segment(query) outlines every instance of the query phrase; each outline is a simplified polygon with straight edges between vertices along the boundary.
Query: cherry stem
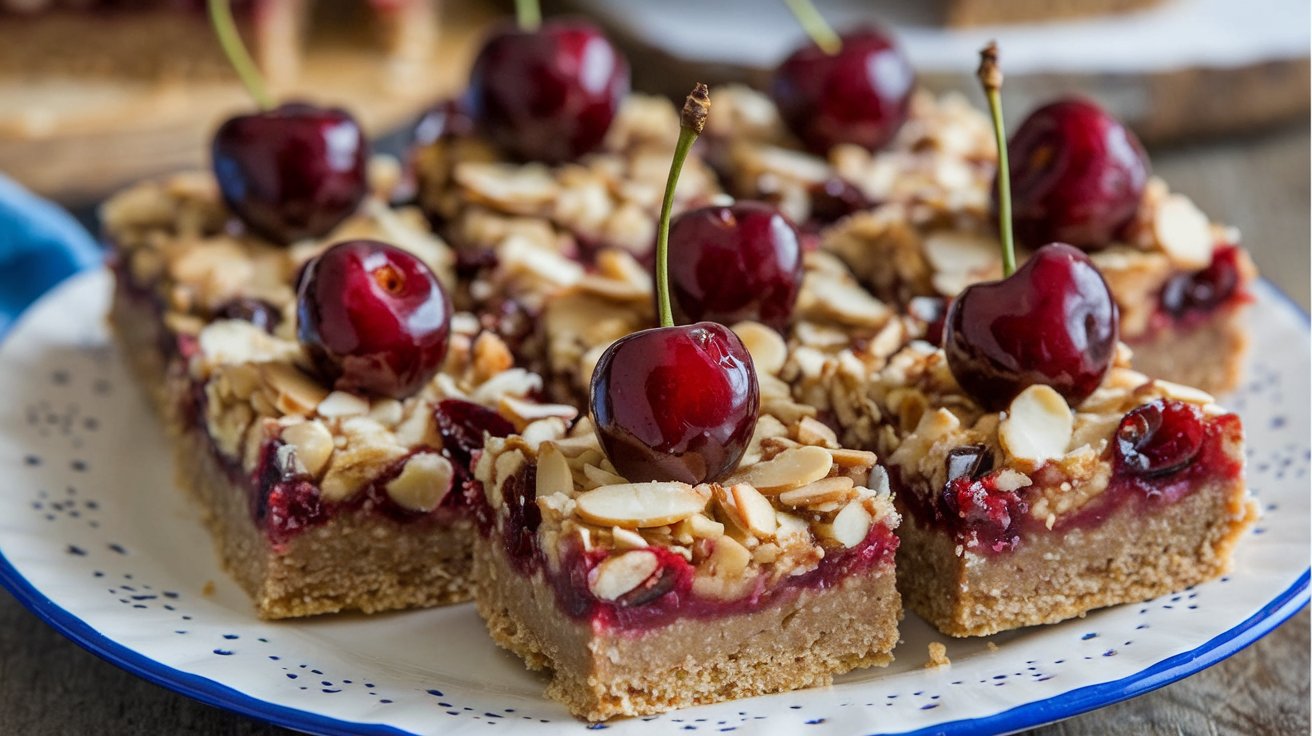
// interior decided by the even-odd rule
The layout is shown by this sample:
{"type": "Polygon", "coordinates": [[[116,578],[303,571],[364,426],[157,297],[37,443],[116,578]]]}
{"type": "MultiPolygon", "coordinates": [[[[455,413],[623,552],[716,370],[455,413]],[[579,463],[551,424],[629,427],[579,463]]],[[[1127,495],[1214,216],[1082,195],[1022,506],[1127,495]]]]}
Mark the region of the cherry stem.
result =
{"type": "Polygon", "coordinates": [[[661,327],[674,327],[668,283],[668,245],[671,215],[678,179],[690,149],[704,128],[710,107],[709,90],[705,84],[698,82],[687,98],[681,112],[680,121],[680,132],[675,149],[666,185],[658,227],[655,265],[656,275],[657,300],[661,327]]]}
{"type": "Polygon", "coordinates": [[[1016,268],[1007,144],[1000,98],[1003,75],[998,62],[998,50],[996,42],[990,42],[980,53],[981,59],[978,74],[987,98],[994,128],[998,153],[998,206],[1004,278],[1011,276],[1016,268]]]}
{"type": "Polygon", "coordinates": [[[538,30],[541,24],[541,10],[538,0],[515,0],[516,15],[519,28],[523,31],[530,32],[538,30]]]}
{"type": "Polygon", "coordinates": [[[269,95],[262,76],[256,64],[241,40],[228,0],[209,0],[208,4],[210,18],[222,50],[248,93],[262,110],[270,110],[273,106],[273,100],[269,95]]]}
{"type": "Polygon", "coordinates": [[[836,54],[842,49],[842,43],[840,38],[815,7],[810,0],[783,0],[804,30],[822,51],[831,56],[836,54]]]}

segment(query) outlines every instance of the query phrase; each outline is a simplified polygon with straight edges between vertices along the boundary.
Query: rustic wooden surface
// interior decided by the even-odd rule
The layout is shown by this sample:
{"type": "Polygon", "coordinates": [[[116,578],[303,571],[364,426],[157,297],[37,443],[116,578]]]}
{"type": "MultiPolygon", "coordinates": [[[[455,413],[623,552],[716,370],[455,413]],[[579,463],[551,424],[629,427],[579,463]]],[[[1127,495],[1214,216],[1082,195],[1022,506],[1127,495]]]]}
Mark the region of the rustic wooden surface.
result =
{"type": "MultiPolygon", "coordinates": [[[[61,638],[7,594],[0,594],[0,734],[35,736],[93,733],[109,736],[150,733],[263,735],[287,732],[195,702],[125,673],[61,638]]],[[[1153,693],[1032,732],[1049,736],[1100,735],[1110,733],[1161,734],[1231,734],[1249,736],[1272,734],[1306,734],[1309,730],[1309,615],[1306,609],[1258,643],[1217,666],[1153,693]]],[[[1306,309],[1309,291],[1309,140],[1307,124],[1260,136],[1154,151],[1154,167],[1178,189],[1192,195],[1207,212],[1220,213],[1245,231],[1245,240],[1263,271],[1306,309]]]]}

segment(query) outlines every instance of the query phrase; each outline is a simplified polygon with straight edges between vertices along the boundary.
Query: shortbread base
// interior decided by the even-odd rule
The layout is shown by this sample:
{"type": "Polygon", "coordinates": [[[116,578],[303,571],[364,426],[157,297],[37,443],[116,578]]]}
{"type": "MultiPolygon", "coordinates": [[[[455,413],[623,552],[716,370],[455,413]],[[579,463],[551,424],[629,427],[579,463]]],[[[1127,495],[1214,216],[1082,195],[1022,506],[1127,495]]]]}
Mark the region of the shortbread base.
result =
{"type": "Polygon", "coordinates": [[[1233,548],[1258,515],[1241,479],[1209,482],[1176,503],[1149,511],[1131,502],[1123,505],[1097,526],[1026,535],[1014,551],[982,555],[958,549],[956,541],[943,529],[924,525],[912,514],[905,512],[899,530],[898,577],[906,605],[945,634],[956,637],[980,636],[1032,625],[1053,623],[1081,616],[1102,607],[1146,600],[1218,577],[1230,569],[1233,548]]]}
{"type": "Polygon", "coordinates": [[[1199,388],[1214,395],[1225,394],[1237,388],[1242,378],[1244,361],[1248,353],[1251,338],[1244,324],[1245,308],[1233,307],[1218,311],[1204,323],[1190,329],[1168,329],[1158,332],[1150,339],[1132,342],[1134,368],[1148,375],[1199,388]]]}
{"type": "Polygon", "coordinates": [[[368,613],[462,602],[470,598],[472,522],[463,519],[445,524],[424,520],[402,524],[367,510],[343,510],[321,525],[303,532],[276,547],[252,518],[250,490],[232,480],[216,456],[206,434],[199,428],[185,426],[179,417],[181,377],[167,381],[168,365],[158,346],[159,325],[146,303],[125,295],[116,289],[111,315],[114,332],[137,377],[161,415],[172,439],[177,482],[199,501],[221,563],[251,597],[261,619],[280,619],[352,610],[368,613]]]}
{"type": "Polygon", "coordinates": [[[860,667],[888,665],[897,641],[901,607],[892,565],[879,566],[845,579],[837,588],[800,590],[797,594],[756,611],[703,619],[678,619],[664,626],[634,631],[595,629],[586,622],[569,618],[557,607],[555,593],[540,573],[527,578],[511,566],[493,538],[475,542],[474,580],[476,604],[495,643],[521,657],[529,669],[550,671],[551,679],[545,694],[566,705],[574,715],[594,722],[614,717],[648,715],[696,705],[831,684],[833,676],[860,667]]]}

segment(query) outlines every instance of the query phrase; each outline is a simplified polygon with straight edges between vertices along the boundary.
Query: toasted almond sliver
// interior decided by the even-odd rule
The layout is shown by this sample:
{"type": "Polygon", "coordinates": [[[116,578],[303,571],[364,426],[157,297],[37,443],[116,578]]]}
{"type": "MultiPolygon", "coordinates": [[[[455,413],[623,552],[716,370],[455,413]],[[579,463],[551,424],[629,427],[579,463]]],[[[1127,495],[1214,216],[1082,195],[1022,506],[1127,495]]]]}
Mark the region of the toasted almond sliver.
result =
{"type": "Polygon", "coordinates": [[[598,599],[612,601],[635,589],[654,574],[659,566],[659,561],[655,554],[648,551],[634,550],[611,556],[602,561],[589,575],[589,588],[598,599]]]}
{"type": "Polygon", "coordinates": [[[1202,406],[1215,403],[1215,398],[1209,394],[1199,389],[1176,383],[1159,379],[1154,379],[1151,385],[1167,398],[1175,399],[1183,402],[1195,404],[1202,406]]]}
{"type": "Polygon", "coordinates": [[[854,501],[847,504],[835,517],[832,524],[826,529],[831,537],[846,547],[851,548],[863,541],[872,526],[872,518],[862,503],[854,501]]]}
{"type": "Polygon", "coordinates": [[[707,499],[686,484],[674,482],[649,482],[608,485],[591,490],[577,497],[577,514],[586,521],[607,526],[616,525],[631,528],[646,528],[671,524],[700,512],[705,508],[707,499]]]}
{"type": "Polygon", "coordinates": [[[367,415],[370,411],[370,404],[368,400],[358,395],[344,391],[334,390],[325,397],[319,404],[316,410],[319,415],[328,418],[334,418],[367,415]]]}
{"type": "Polygon", "coordinates": [[[578,415],[578,410],[572,406],[561,404],[540,403],[512,396],[503,396],[499,403],[501,413],[506,414],[515,419],[522,426],[537,420],[552,417],[560,418],[568,422],[578,415]]]}
{"type": "Polygon", "coordinates": [[[572,494],[574,489],[572,474],[565,457],[553,443],[547,442],[542,445],[538,455],[536,478],[536,496],[545,497],[557,492],[572,494]]]}
{"type": "Polygon", "coordinates": [[[834,430],[813,417],[805,417],[798,423],[796,437],[799,442],[806,445],[814,445],[829,448],[837,448],[838,440],[834,430]]]}
{"type": "Polygon", "coordinates": [[[742,341],[752,357],[754,366],[758,372],[776,376],[783,368],[787,358],[787,346],[778,332],[760,323],[752,321],[745,321],[734,325],[732,329],[742,341]]]}
{"type": "Polygon", "coordinates": [[[307,421],[284,428],[280,434],[283,441],[293,446],[297,457],[310,475],[317,477],[327,464],[334,450],[334,439],[330,431],[318,421],[307,421]]]}
{"type": "Polygon", "coordinates": [[[644,549],[650,546],[646,539],[640,534],[632,530],[617,526],[612,526],[612,534],[616,547],[620,549],[644,549]]]}
{"type": "Polygon", "coordinates": [[[1039,464],[1064,454],[1072,438],[1074,417],[1064,398],[1049,386],[1037,384],[1027,388],[1012,400],[1007,417],[1000,422],[998,432],[1000,442],[1005,452],[1011,457],[1039,464]]]}
{"type": "Polygon", "coordinates": [[[777,493],[811,483],[828,475],[833,464],[832,455],[823,448],[811,446],[802,446],[783,451],[772,459],[752,466],[745,472],[736,475],[730,482],[749,484],[763,493],[777,493]]]}
{"type": "Polygon", "coordinates": [[[618,485],[627,483],[627,479],[593,464],[586,464],[583,469],[584,475],[589,480],[592,485],[597,486],[618,485]]]}
{"type": "Polygon", "coordinates": [[[1210,264],[1214,245],[1209,220],[1188,198],[1180,194],[1172,194],[1160,204],[1155,214],[1153,225],[1154,234],[1158,244],[1174,264],[1181,269],[1196,270],[1205,268],[1210,264]]]}
{"type": "Polygon", "coordinates": [[[855,484],[851,478],[842,476],[824,478],[812,483],[781,493],[778,497],[779,502],[785,505],[794,507],[803,506],[811,506],[836,501],[845,500],[850,496],[855,484]]]}
{"type": "Polygon", "coordinates": [[[406,463],[400,474],[386,485],[386,492],[396,503],[409,510],[421,512],[431,511],[437,507],[451,489],[453,484],[454,472],[450,461],[436,453],[424,452],[413,455],[406,463]]]}
{"type": "Polygon", "coordinates": [[[716,576],[725,577],[736,577],[744,571],[752,558],[751,552],[739,542],[729,536],[722,536],[715,541],[715,546],[707,561],[716,576]]]}
{"type": "Polygon", "coordinates": [[[777,527],[777,520],[773,505],[758,491],[748,484],[735,484],[729,489],[734,499],[738,516],[744,528],[758,537],[765,538],[773,535],[777,527]]]}
{"type": "Polygon", "coordinates": [[[828,450],[835,464],[843,468],[873,466],[877,461],[877,456],[874,452],[842,448],[828,450]]]}
{"type": "Polygon", "coordinates": [[[294,366],[286,363],[264,363],[259,366],[260,374],[266,384],[276,392],[280,407],[287,413],[311,414],[330,392],[320,385],[294,366]]]}
{"type": "Polygon", "coordinates": [[[723,535],[725,531],[725,526],[721,523],[713,520],[702,514],[694,514],[688,518],[689,528],[693,536],[700,538],[714,539],[723,535]]]}

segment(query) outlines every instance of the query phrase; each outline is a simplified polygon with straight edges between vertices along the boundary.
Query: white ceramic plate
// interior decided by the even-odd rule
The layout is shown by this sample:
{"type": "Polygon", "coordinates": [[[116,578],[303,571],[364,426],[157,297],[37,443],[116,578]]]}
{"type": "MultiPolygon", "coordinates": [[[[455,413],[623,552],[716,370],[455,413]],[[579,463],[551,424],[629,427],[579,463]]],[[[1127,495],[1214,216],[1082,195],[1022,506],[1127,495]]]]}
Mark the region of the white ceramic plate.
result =
{"type": "Polygon", "coordinates": [[[832,687],[732,702],[589,727],[541,696],[545,683],[489,641],[472,606],[373,616],[346,616],[278,623],[257,621],[245,596],[220,570],[196,509],[175,487],[165,439],[102,325],[111,281],[100,271],[69,280],[29,310],[0,350],[0,465],[6,476],[0,506],[0,581],[38,615],[75,641],[129,671],[208,703],[290,727],[318,733],[562,733],[604,728],[616,733],[725,732],[784,734],[933,733],[1002,732],[1053,721],[1145,692],[1208,666],[1247,645],[1301,608],[1308,599],[1309,490],[1309,337],[1306,317],[1264,283],[1252,316],[1256,347],[1243,392],[1228,399],[1248,425],[1250,481],[1266,515],[1240,548],[1234,573],[1216,582],[1139,605],[1124,605],[1069,622],[981,639],[947,642],[952,666],[925,670],[928,642],[945,640],[909,613],[894,666],[849,674],[832,687]]]}

